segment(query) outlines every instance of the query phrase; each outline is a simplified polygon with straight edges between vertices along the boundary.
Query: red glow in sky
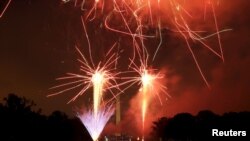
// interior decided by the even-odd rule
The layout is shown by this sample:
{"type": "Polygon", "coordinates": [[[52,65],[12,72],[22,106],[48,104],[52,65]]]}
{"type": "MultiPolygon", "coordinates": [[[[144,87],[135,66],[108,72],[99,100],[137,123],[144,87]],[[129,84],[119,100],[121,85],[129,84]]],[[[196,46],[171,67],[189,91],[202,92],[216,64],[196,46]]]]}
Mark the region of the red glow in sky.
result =
{"type": "MultiPolygon", "coordinates": [[[[77,70],[78,65],[74,59],[77,55],[74,46],[76,44],[85,44],[87,39],[82,39],[83,33],[81,22],[78,18],[83,13],[79,9],[70,6],[70,3],[62,4],[58,1],[43,0],[39,1],[12,1],[8,8],[0,19],[0,43],[1,47],[0,56],[0,85],[1,99],[11,92],[33,99],[42,108],[44,113],[49,113],[55,110],[62,110],[72,115],[72,107],[65,104],[65,100],[71,97],[73,93],[66,94],[53,98],[47,99],[48,89],[55,84],[54,79],[71,70],[77,70]]],[[[201,67],[204,72],[211,87],[209,90],[204,84],[183,39],[176,41],[177,35],[165,29],[163,43],[155,61],[154,65],[166,71],[168,78],[168,92],[172,97],[161,108],[160,114],[171,116],[180,112],[187,112],[196,113],[201,110],[208,109],[218,113],[222,113],[230,111],[241,111],[250,110],[249,82],[250,62],[249,47],[250,43],[249,38],[249,25],[250,19],[248,13],[249,5],[249,1],[240,0],[236,1],[233,0],[221,1],[221,7],[217,10],[218,26],[233,29],[232,31],[221,34],[221,39],[224,49],[224,57],[225,63],[223,63],[209,51],[197,45],[193,47],[195,52],[199,58],[201,67]]],[[[93,42],[93,52],[100,51],[93,56],[97,58],[103,55],[107,47],[111,45],[120,38],[120,43],[129,49],[130,46],[129,39],[117,33],[109,33],[98,20],[94,22],[86,25],[91,39],[96,38],[93,42]],[[96,29],[96,25],[101,28],[96,29]]],[[[136,93],[133,89],[128,91],[126,95],[121,95],[124,102],[124,111],[129,108],[130,101],[136,93]]],[[[121,56],[132,56],[131,50],[121,50],[121,56]]],[[[125,60],[121,60],[120,66],[125,69],[128,67],[124,64],[130,63],[125,60]]],[[[88,101],[88,96],[78,100],[75,105],[81,105],[81,100],[88,101]]],[[[214,46],[218,44],[215,38],[208,43],[214,46]]],[[[147,44],[154,46],[158,44],[153,41],[147,41],[147,44]]],[[[204,25],[208,27],[213,23],[208,22],[204,25]]],[[[218,48],[213,48],[219,53],[218,48]]],[[[192,14],[198,11],[191,11],[192,14]]]]}

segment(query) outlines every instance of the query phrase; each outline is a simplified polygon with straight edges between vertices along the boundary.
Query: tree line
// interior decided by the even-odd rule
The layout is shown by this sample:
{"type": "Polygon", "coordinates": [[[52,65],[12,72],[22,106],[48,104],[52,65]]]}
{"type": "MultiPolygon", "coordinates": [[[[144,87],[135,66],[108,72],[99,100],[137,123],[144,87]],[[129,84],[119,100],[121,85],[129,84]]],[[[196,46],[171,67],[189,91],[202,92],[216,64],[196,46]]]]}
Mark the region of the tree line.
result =
{"type": "MultiPolygon", "coordinates": [[[[42,109],[35,110],[36,104],[31,100],[29,100],[24,97],[20,97],[14,94],[9,94],[0,104],[0,141],[49,141],[53,140],[60,141],[91,141],[91,138],[86,129],[78,118],[70,118],[64,113],[59,111],[55,111],[51,114],[46,116],[46,115],[41,114],[42,109]]],[[[203,111],[194,116],[188,113],[180,113],[171,118],[167,117],[162,117],[152,123],[152,131],[147,140],[150,141],[209,141],[229,139],[228,137],[212,137],[212,129],[217,129],[223,131],[227,131],[231,130],[236,131],[246,131],[246,137],[235,137],[235,140],[239,141],[244,140],[249,140],[250,132],[249,133],[250,123],[250,112],[240,112],[238,113],[234,112],[226,113],[222,115],[218,115],[209,110],[203,111]]]]}

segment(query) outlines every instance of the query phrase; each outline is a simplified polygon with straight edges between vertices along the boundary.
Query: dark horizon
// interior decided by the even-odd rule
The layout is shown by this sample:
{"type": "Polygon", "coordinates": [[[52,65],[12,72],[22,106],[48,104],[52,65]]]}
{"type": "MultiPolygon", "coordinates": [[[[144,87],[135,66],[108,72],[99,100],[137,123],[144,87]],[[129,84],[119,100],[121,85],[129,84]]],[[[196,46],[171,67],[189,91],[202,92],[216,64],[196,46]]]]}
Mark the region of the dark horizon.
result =
{"type": "MultiPolygon", "coordinates": [[[[77,117],[69,117],[63,112],[59,111],[55,111],[51,114],[46,116],[41,114],[41,110],[31,99],[27,99],[24,97],[19,97],[14,94],[9,94],[0,105],[0,123],[1,139],[14,141],[19,140],[25,140],[30,141],[35,139],[38,141],[50,140],[73,141],[91,141],[91,138],[86,128],[77,117]]],[[[211,136],[214,130],[223,131],[228,131],[228,136],[243,136],[236,139],[240,141],[245,141],[249,139],[248,133],[250,129],[250,111],[246,112],[231,112],[220,115],[214,113],[208,110],[204,110],[195,115],[188,113],[181,113],[177,114],[172,117],[165,117],[167,116],[160,117],[152,121],[150,130],[148,134],[144,134],[147,141],[163,141],[174,140],[185,141],[189,140],[198,141],[202,140],[207,141],[221,139],[220,134],[214,134],[217,136],[211,136]]],[[[110,126],[106,126],[98,141],[104,141],[105,137],[117,139],[113,141],[129,141],[129,137],[133,141],[137,140],[137,137],[140,137],[140,133],[134,129],[124,130],[119,130],[119,128],[123,128],[127,129],[131,125],[123,125],[119,127],[117,125],[114,130],[110,126]],[[118,131],[122,135],[117,136],[118,131]]],[[[109,124],[110,124],[115,122],[114,118],[109,119],[109,124]]]]}

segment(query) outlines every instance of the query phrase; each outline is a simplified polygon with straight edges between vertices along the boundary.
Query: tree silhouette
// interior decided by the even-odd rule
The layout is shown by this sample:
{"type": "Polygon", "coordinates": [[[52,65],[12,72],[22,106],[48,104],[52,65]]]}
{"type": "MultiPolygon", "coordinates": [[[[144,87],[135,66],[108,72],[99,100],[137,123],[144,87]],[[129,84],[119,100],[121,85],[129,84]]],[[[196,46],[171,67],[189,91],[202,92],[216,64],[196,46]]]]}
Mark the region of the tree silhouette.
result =
{"type": "Polygon", "coordinates": [[[14,94],[10,94],[3,100],[3,104],[0,104],[0,140],[7,141],[18,141],[22,140],[29,141],[47,141],[51,140],[70,141],[91,141],[91,138],[86,130],[86,129],[78,119],[69,119],[65,113],[58,111],[53,112],[51,115],[47,116],[41,114],[41,109],[35,111],[34,109],[36,105],[33,101],[29,100],[24,97],[19,97],[14,94]]]}
{"type": "Polygon", "coordinates": [[[153,131],[153,135],[154,139],[156,137],[158,137],[160,141],[165,140],[165,133],[164,135],[165,131],[165,127],[167,126],[168,122],[168,118],[164,117],[160,118],[158,120],[153,122],[153,126],[152,126],[154,133],[153,131]]]}
{"type": "Polygon", "coordinates": [[[41,109],[40,109],[37,111],[32,111],[32,107],[33,108],[37,105],[34,102],[34,101],[29,100],[24,97],[21,97],[23,98],[17,96],[17,95],[11,93],[11,94],[8,95],[8,97],[3,99],[5,103],[4,102],[4,107],[8,109],[8,111],[19,112],[35,112],[40,113],[41,111],[41,109]]]}
{"type": "MultiPolygon", "coordinates": [[[[41,114],[41,109],[36,110],[36,104],[31,100],[29,100],[24,97],[20,97],[14,94],[9,94],[0,105],[0,141],[18,141],[22,140],[27,141],[48,141],[52,140],[69,141],[92,141],[92,140],[89,134],[78,118],[69,118],[65,113],[58,111],[54,111],[51,115],[47,116],[41,114]]],[[[152,134],[151,141],[208,141],[221,140],[221,138],[212,137],[212,129],[226,130],[247,131],[249,134],[250,122],[250,112],[243,112],[237,113],[233,112],[227,113],[221,116],[217,115],[210,111],[201,111],[195,116],[188,113],[181,113],[171,118],[163,117],[152,123],[152,134]]],[[[247,133],[247,137],[239,138],[234,138],[238,141],[250,140],[247,133]]]]}
{"type": "MultiPolygon", "coordinates": [[[[229,130],[238,131],[246,131],[248,134],[250,127],[250,112],[243,112],[237,113],[233,112],[227,113],[221,116],[217,115],[210,111],[207,110],[199,112],[196,116],[192,116],[191,114],[185,113],[178,114],[172,118],[163,117],[154,122],[152,127],[153,133],[152,141],[156,141],[156,139],[162,141],[207,141],[222,140],[218,137],[212,137],[212,129],[217,129],[221,131],[231,131],[229,130]]],[[[236,137],[235,139],[238,141],[245,141],[249,140],[249,136],[245,137],[236,137]]]]}

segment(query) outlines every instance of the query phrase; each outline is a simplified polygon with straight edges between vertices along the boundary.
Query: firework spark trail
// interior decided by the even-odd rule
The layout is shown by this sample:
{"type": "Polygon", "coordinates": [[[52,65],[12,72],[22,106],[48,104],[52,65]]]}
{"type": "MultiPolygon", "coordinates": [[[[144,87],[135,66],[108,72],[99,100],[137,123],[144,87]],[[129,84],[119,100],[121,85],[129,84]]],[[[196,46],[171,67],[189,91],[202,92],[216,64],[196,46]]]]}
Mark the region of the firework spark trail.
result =
{"type": "MultiPolygon", "coordinates": [[[[88,34],[85,23],[84,22],[83,17],[81,17],[81,20],[84,31],[87,41],[88,45],[88,49],[91,63],[92,63],[92,66],[95,66],[93,61],[92,52],[91,45],[88,34]]],[[[83,58],[85,58],[84,56],[83,58]]]]}
{"type": "Polygon", "coordinates": [[[96,16],[97,12],[96,14],[97,10],[96,12],[97,8],[97,6],[99,2],[99,0],[95,0],[95,2],[93,6],[86,17],[86,19],[89,19],[89,18],[93,13],[93,17],[91,19],[90,17],[90,21],[94,20],[96,16]]]}
{"type": "Polygon", "coordinates": [[[177,9],[178,4],[177,6],[175,3],[172,3],[173,7],[175,7],[177,8],[173,8],[176,9],[175,16],[175,23],[177,24],[175,24],[178,31],[178,33],[179,31],[185,40],[189,50],[198,69],[200,74],[201,74],[202,77],[207,86],[210,88],[210,86],[207,80],[202,71],[200,66],[194,53],[188,40],[187,35],[185,35],[184,31],[183,33],[181,29],[182,29],[188,33],[190,33],[190,29],[188,25],[181,14],[179,14],[180,12],[178,7],[177,9]],[[177,20],[181,19],[181,21],[183,24],[183,25],[177,20]]]}
{"type": "MultiPolygon", "coordinates": [[[[189,51],[197,67],[202,78],[209,88],[209,84],[199,64],[196,56],[191,46],[189,39],[192,39],[194,42],[197,41],[204,47],[220,58],[224,63],[224,58],[222,46],[220,33],[229,31],[232,29],[227,29],[219,30],[215,10],[213,3],[209,0],[213,14],[215,25],[216,32],[209,34],[205,36],[202,36],[198,33],[208,32],[206,31],[196,31],[192,30],[190,26],[186,20],[183,14],[187,15],[189,18],[193,18],[192,14],[187,11],[182,4],[175,0],[169,0],[168,2],[170,7],[171,7],[169,11],[175,16],[170,17],[169,21],[174,21],[173,24],[176,28],[171,31],[177,30],[176,32],[180,33],[181,36],[183,36],[189,51]],[[209,38],[217,36],[220,52],[216,51],[204,41],[209,38]]],[[[133,23],[128,21],[123,14],[123,9],[119,8],[119,12],[125,24],[125,26],[129,31],[127,32],[119,30],[115,30],[107,25],[107,21],[105,21],[106,28],[116,32],[129,35],[133,38],[134,54],[132,60],[136,59],[135,58],[136,54],[138,54],[140,58],[141,51],[144,51],[145,46],[144,43],[145,37],[148,37],[140,30],[145,26],[150,25],[146,22],[142,22],[141,19],[145,19],[144,15],[138,13],[144,13],[140,11],[148,11],[149,18],[152,25],[155,18],[159,21],[167,19],[161,19],[161,16],[154,15],[152,7],[152,1],[148,0],[136,0],[133,4],[133,2],[129,3],[124,0],[123,2],[126,8],[132,13],[131,15],[135,20],[137,24],[138,29],[136,34],[131,31],[130,26],[136,26],[130,24],[133,23]],[[140,43],[134,38],[137,37],[140,39],[140,43]],[[156,16],[157,17],[153,17],[153,15],[156,16]]],[[[159,36],[159,43],[153,56],[153,62],[155,59],[157,54],[162,43],[162,38],[161,29],[162,27],[160,22],[158,22],[158,26],[159,30],[158,32],[159,36]]],[[[205,3],[204,18],[207,10],[207,7],[205,3]]],[[[158,1],[158,8],[160,8],[160,1],[158,1]]],[[[119,7],[117,2],[115,7],[119,7]]],[[[158,36],[152,36],[154,38],[158,36]]]]}
{"type": "Polygon", "coordinates": [[[158,23],[158,28],[159,36],[160,40],[155,52],[153,56],[153,60],[151,61],[154,61],[160,48],[162,44],[162,38],[161,25],[160,20],[158,23]]]}
{"type": "MultiPolygon", "coordinates": [[[[122,18],[122,20],[126,28],[130,34],[129,34],[132,38],[133,43],[135,48],[133,48],[134,52],[133,50],[133,59],[131,60],[134,60],[136,56],[135,52],[139,52],[140,50],[140,49],[137,42],[135,38],[137,36],[135,36],[136,34],[132,32],[132,30],[129,25],[129,23],[126,19],[124,14],[122,12],[122,8],[121,10],[117,2],[115,0],[114,3],[115,9],[118,9],[116,10],[121,12],[118,12],[119,14],[122,18]]],[[[131,9],[132,8],[128,7],[127,3],[124,3],[125,7],[126,5],[128,9],[131,10],[131,9]]],[[[142,34],[138,34],[139,36],[140,39],[142,35],[142,34]]],[[[138,22],[138,19],[137,21],[137,25],[138,23],[140,24],[140,22],[138,22]]],[[[138,25],[136,26],[138,27],[141,25],[138,25]]],[[[124,0],[123,2],[125,2],[124,0]]],[[[133,11],[129,11],[131,12],[133,11]]]]}
{"type": "Polygon", "coordinates": [[[101,107],[99,110],[96,114],[97,114],[96,116],[92,110],[85,111],[84,110],[82,114],[78,114],[77,117],[79,118],[86,128],[91,136],[93,141],[97,141],[100,135],[108,121],[113,114],[114,113],[114,109],[112,105],[104,107],[101,107]]]}
{"type": "MultiPolygon", "coordinates": [[[[184,32],[188,32],[188,36],[192,39],[194,40],[198,40],[203,45],[211,51],[216,55],[222,58],[220,54],[215,51],[201,40],[202,39],[200,38],[205,39],[205,38],[199,36],[196,32],[192,31],[183,17],[180,11],[180,10],[184,11],[184,13],[191,17],[192,17],[180,4],[173,0],[171,0],[169,1],[172,6],[172,10],[173,13],[177,13],[176,12],[177,9],[177,11],[181,20],[182,20],[184,24],[182,25],[179,24],[177,29],[178,31],[181,26],[183,28],[184,32]],[[174,9],[176,9],[176,10],[173,10],[174,9]]],[[[117,32],[124,34],[130,35],[133,39],[134,48],[136,49],[135,51],[139,54],[140,50],[144,50],[145,47],[143,43],[144,38],[142,38],[143,34],[142,32],[139,32],[139,34],[137,34],[140,39],[142,46],[141,48],[135,39],[135,34],[131,31],[129,23],[121,12],[119,12],[125,24],[125,25],[129,31],[127,32],[122,31],[113,29],[108,26],[107,21],[108,17],[105,21],[106,28],[111,30],[117,32]]],[[[133,13],[132,16],[136,19],[137,23],[138,29],[143,29],[140,27],[143,27],[145,23],[142,23],[140,19],[144,18],[140,16],[137,11],[141,10],[144,6],[140,6],[143,4],[148,4],[149,9],[150,13],[150,19],[154,19],[152,17],[151,1],[147,1],[147,3],[143,3],[145,1],[138,0],[136,1],[137,7],[134,11],[132,6],[129,7],[127,3],[124,1],[123,1],[125,6],[133,13]]],[[[159,30],[159,34],[160,34],[159,38],[160,38],[159,44],[154,54],[153,60],[154,60],[158,52],[162,42],[162,38],[161,31],[162,30],[159,30]]],[[[114,1],[117,11],[122,11],[121,7],[120,9],[117,2],[115,1],[114,1]]],[[[161,29],[161,26],[159,21],[158,25],[159,29],[161,29]]],[[[132,60],[134,60],[135,56],[135,54],[134,52],[133,58],[132,60]]],[[[213,34],[210,35],[206,37],[209,37],[213,35],[213,34]]],[[[218,36],[219,35],[219,31],[217,31],[218,36]]],[[[158,0],[158,4],[159,6],[159,2],[158,0]]],[[[193,53],[191,52],[190,52],[191,54],[193,53]]]]}
{"type": "MultiPolygon", "coordinates": [[[[224,63],[224,59],[222,47],[220,35],[220,33],[229,31],[232,29],[226,29],[219,31],[216,17],[215,10],[213,4],[211,4],[216,30],[216,32],[202,37],[197,33],[201,32],[205,32],[203,31],[192,31],[190,27],[181,13],[180,9],[178,7],[179,5],[172,1],[172,3],[171,3],[173,8],[172,11],[174,12],[175,18],[174,22],[177,30],[183,37],[195,63],[197,68],[198,68],[199,72],[202,77],[202,78],[208,87],[209,89],[210,87],[210,86],[199,64],[196,56],[194,52],[188,39],[189,38],[193,40],[193,41],[197,41],[203,45],[203,47],[207,48],[207,49],[220,58],[224,63]],[[205,43],[205,39],[209,38],[216,35],[217,35],[218,43],[219,43],[220,53],[217,52],[208,45],[205,43]],[[174,8],[175,7],[177,8],[174,8]]],[[[207,11],[207,7],[205,7],[205,11],[207,11]]],[[[189,15],[186,11],[185,13],[186,13],[189,15]]]]}
{"type": "Polygon", "coordinates": [[[5,6],[1,12],[0,13],[0,18],[3,16],[10,4],[12,0],[8,0],[7,4],[5,6]]]}
{"type": "Polygon", "coordinates": [[[224,63],[224,55],[222,47],[220,34],[218,24],[216,15],[214,6],[212,3],[211,5],[213,13],[214,20],[217,33],[218,41],[220,49],[221,57],[224,63]]]}

